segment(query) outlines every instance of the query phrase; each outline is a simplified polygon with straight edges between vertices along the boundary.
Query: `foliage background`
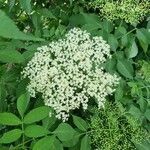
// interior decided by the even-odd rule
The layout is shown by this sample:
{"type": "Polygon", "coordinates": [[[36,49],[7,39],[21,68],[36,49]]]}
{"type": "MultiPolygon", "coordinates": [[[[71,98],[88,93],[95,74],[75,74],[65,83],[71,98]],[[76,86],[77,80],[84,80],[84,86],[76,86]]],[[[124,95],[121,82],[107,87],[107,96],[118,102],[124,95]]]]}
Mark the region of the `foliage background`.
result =
{"type": "MultiPolygon", "coordinates": [[[[28,80],[22,80],[20,73],[25,65],[32,57],[37,47],[47,44],[51,41],[61,38],[68,30],[74,27],[79,27],[88,31],[93,35],[101,36],[110,44],[113,57],[105,65],[106,71],[117,74],[122,77],[120,83],[113,96],[108,97],[108,101],[113,104],[116,103],[121,105],[128,116],[131,116],[136,119],[141,126],[146,130],[148,135],[150,131],[150,70],[149,72],[150,64],[149,60],[150,56],[149,46],[150,44],[150,18],[148,13],[140,23],[133,24],[127,23],[123,20],[119,19],[112,21],[104,19],[100,16],[98,11],[90,7],[88,1],[78,0],[79,1],[66,0],[62,1],[48,0],[40,1],[42,0],[0,0],[0,85],[0,139],[1,149],[32,149],[36,150],[49,149],[59,150],[66,149],[72,150],[79,149],[83,150],[94,149],[93,145],[90,145],[91,141],[89,134],[90,130],[90,119],[92,115],[92,104],[86,112],[82,112],[82,110],[72,112],[72,116],[67,123],[63,123],[54,117],[56,116],[48,117],[49,111],[54,111],[44,106],[42,100],[38,95],[36,99],[31,98],[26,90],[26,85],[28,84],[28,80]]],[[[147,135],[146,140],[135,144],[136,149],[143,150],[148,150],[150,146],[150,142],[147,135]]]]}

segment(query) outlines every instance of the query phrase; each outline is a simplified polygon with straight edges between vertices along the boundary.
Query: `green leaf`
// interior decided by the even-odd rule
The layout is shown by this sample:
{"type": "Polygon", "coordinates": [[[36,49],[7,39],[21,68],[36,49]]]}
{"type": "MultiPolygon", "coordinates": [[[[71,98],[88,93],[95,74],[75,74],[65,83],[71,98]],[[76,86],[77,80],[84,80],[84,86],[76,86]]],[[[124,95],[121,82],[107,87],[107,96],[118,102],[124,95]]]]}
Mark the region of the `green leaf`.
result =
{"type": "Polygon", "coordinates": [[[116,50],[118,47],[118,42],[116,38],[113,34],[110,34],[108,38],[108,43],[113,51],[117,51],[116,50]]]}
{"type": "Polygon", "coordinates": [[[19,112],[19,113],[21,116],[22,117],[23,117],[28,105],[29,101],[30,101],[30,97],[28,92],[27,92],[23,94],[17,99],[17,108],[19,112]]]}
{"type": "Polygon", "coordinates": [[[142,96],[141,96],[138,101],[139,107],[140,105],[140,110],[143,112],[145,112],[147,107],[147,103],[144,97],[142,96]]]}
{"type": "Polygon", "coordinates": [[[39,10],[39,13],[43,16],[47,18],[53,19],[57,19],[53,14],[50,9],[43,8],[39,10]]]}
{"type": "Polygon", "coordinates": [[[94,14],[83,13],[81,14],[72,15],[70,18],[70,23],[75,26],[80,25],[82,25],[91,24],[89,25],[94,24],[92,25],[100,28],[101,26],[99,16],[98,16],[94,14]]]}
{"type": "Polygon", "coordinates": [[[134,117],[138,119],[141,119],[142,115],[142,111],[141,113],[140,109],[133,105],[131,105],[129,111],[130,114],[134,117]]]}
{"type": "Polygon", "coordinates": [[[105,67],[106,71],[107,71],[111,73],[115,73],[116,69],[116,66],[117,62],[115,58],[113,56],[111,59],[107,60],[106,64],[105,62],[106,66],[105,67]]]}
{"type": "Polygon", "coordinates": [[[133,81],[134,82],[128,82],[128,86],[131,87],[131,91],[130,89],[131,93],[131,96],[135,97],[135,95],[140,95],[141,92],[140,91],[139,84],[138,86],[137,82],[133,81]]]}
{"type": "Polygon", "coordinates": [[[84,25],[85,23],[85,22],[84,18],[82,14],[75,14],[77,15],[73,15],[69,18],[70,24],[75,26],[80,25],[84,25]]]}
{"type": "Polygon", "coordinates": [[[115,56],[116,60],[122,60],[123,59],[124,60],[125,59],[124,52],[122,51],[117,51],[114,56],[115,56]]]}
{"type": "Polygon", "coordinates": [[[102,29],[106,31],[108,33],[112,32],[114,28],[113,24],[109,21],[108,20],[104,20],[102,24],[103,28],[102,29]]]}
{"type": "Polygon", "coordinates": [[[8,147],[0,145],[0,149],[3,150],[8,150],[8,147]]]}
{"type": "Polygon", "coordinates": [[[11,143],[17,140],[21,137],[22,133],[23,132],[19,129],[14,129],[5,133],[4,134],[0,139],[0,143],[5,143],[3,144],[11,143]]]}
{"type": "Polygon", "coordinates": [[[118,38],[123,37],[127,32],[125,27],[121,26],[119,26],[115,31],[115,37],[118,38]]]}
{"type": "Polygon", "coordinates": [[[31,35],[27,35],[19,30],[13,21],[7,16],[6,15],[1,9],[0,12],[0,21],[1,19],[0,28],[0,37],[14,39],[24,40],[39,41],[43,41],[43,39],[39,38],[37,38],[31,35]]]}
{"type": "Polygon", "coordinates": [[[145,141],[141,143],[137,142],[136,141],[135,145],[137,149],[138,150],[149,150],[150,146],[150,142],[149,141],[145,141]]]}
{"type": "Polygon", "coordinates": [[[127,57],[130,58],[135,58],[133,57],[137,56],[138,52],[138,48],[134,40],[132,44],[127,50],[127,57]]]}
{"type": "Polygon", "coordinates": [[[147,109],[145,113],[145,117],[150,121],[150,109],[147,109]]]}
{"type": "Polygon", "coordinates": [[[31,126],[27,126],[25,129],[25,135],[28,137],[34,137],[35,138],[47,135],[49,133],[48,130],[47,131],[44,127],[37,125],[29,125],[31,126]]]}
{"type": "Polygon", "coordinates": [[[100,24],[96,24],[90,23],[91,24],[87,24],[83,25],[82,29],[84,30],[88,30],[87,31],[92,33],[93,30],[96,30],[97,32],[97,29],[101,28],[100,24]]]}
{"type": "Polygon", "coordinates": [[[28,84],[28,79],[24,79],[20,81],[17,86],[16,93],[17,98],[18,97],[23,94],[27,92],[26,88],[28,84]]]}
{"type": "Polygon", "coordinates": [[[42,120],[42,126],[47,129],[51,128],[55,123],[57,119],[56,119],[55,115],[52,115],[50,118],[49,116],[42,120]]]}
{"type": "Polygon", "coordinates": [[[0,113],[0,124],[5,125],[20,125],[22,123],[20,119],[18,117],[11,113],[3,112],[5,113],[0,113]]]}
{"type": "Polygon", "coordinates": [[[32,22],[35,28],[35,33],[34,31],[35,35],[35,36],[40,37],[41,37],[41,22],[40,18],[41,20],[40,14],[39,14],[35,12],[34,12],[31,17],[32,17],[32,22]]]}
{"type": "Polygon", "coordinates": [[[82,134],[78,132],[77,131],[74,135],[73,139],[68,141],[63,141],[63,146],[66,147],[70,147],[70,148],[77,145],[78,142],[79,144],[79,139],[81,135],[82,134]]]}
{"type": "Polygon", "coordinates": [[[97,30],[96,32],[95,30],[95,35],[98,36],[102,36],[102,38],[106,41],[108,41],[109,33],[107,31],[103,30],[97,30]]]}
{"type": "Polygon", "coordinates": [[[0,61],[6,63],[20,63],[24,62],[24,59],[22,55],[20,55],[22,54],[15,50],[2,49],[4,50],[0,50],[0,61]]]}
{"type": "Polygon", "coordinates": [[[57,140],[55,136],[47,136],[49,137],[45,137],[41,139],[37,142],[35,144],[33,147],[33,150],[63,150],[62,144],[60,143],[58,139],[57,140]]]}
{"type": "Polygon", "coordinates": [[[8,102],[5,102],[6,94],[7,96],[7,91],[5,86],[4,83],[0,83],[0,112],[2,112],[7,104],[6,103],[8,102]]]}
{"type": "Polygon", "coordinates": [[[26,124],[30,124],[41,120],[45,118],[49,115],[50,109],[50,108],[46,106],[41,106],[43,107],[39,107],[32,110],[24,117],[24,123],[26,124]]]}
{"type": "Polygon", "coordinates": [[[126,48],[130,46],[128,45],[132,45],[132,44],[135,40],[135,34],[131,33],[129,34],[124,34],[126,35],[122,36],[121,41],[121,48],[125,47],[126,48]]]}
{"type": "Polygon", "coordinates": [[[125,92],[124,91],[126,86],[126,82],[124,80],[120,80],[120,83],[116,89],[115,94],[115,101],[121,101],[125,92]]]}
{"type": "Polygon", "coordinates": [[[85,24],[91,24],[92,23],[100,27],[101,27],[101,26],[100,22],[101,24],[99,16],[94,14],[84,13],[82,13],[83,19],[84,17],[85,24]]]}
{"type": "Polygon", "coordinates": [[[54,135],[55,133],[57,137],[62,141],[68,141],[72,139],[73,139],[73,137],[76,132],[75,131],[69,124],[65,123],[61,123],[54,132],[54,135]]]}
{"type": "Polygon", "coordinates": [[[73,121],[76,126],[82,131],[87,131],[88,127],[87,123],[80,117],[76,116],[73,115],[73,121]]]}
{"type": "Polygon", "coordinates": [[[86,135],[82,138],[81,142],[81,146],[80,150],[91,150],[90,141],[89,137],[86,135]]]}
{"type": "Polygon", "coordinates": [[[137,37],[140,43],[140,44],[144,51],[146,53],[148,49],[149,38],[146,36],[146,34],[143,29],[138,29],[137,32],[137,37]]]}
{"type": "Polygon", "coordinates": [[[124,59],[120,60],[122,59],[118,60],[117,64],[117,68],[120,74],[121,74],[125,77],[131,79],[133,79],[134,71],[132,64],[127,60],[124,59]]]}
{"type": "Polygon", "coordinates": [[[31,5],[31,0],[19,0],[20,4],[23,9],[24,10],[29,14],[30,14],[32,10],[31,5]]]}
{"type": "Polygon", "coordinates": [[[121,45],[122,47],[126,47],[128,45],[129,41],[129,35],[124,35],[121,39],[121,45]]]}
{"type": "Polygon", "coordinates": [[[40,44],[33,44],[25,48],[28,50],[26,51],[22,54],[25,59],[26,62],[30,61],[32,57],[33,57],[35,52],[36,52],[37,48],[41,46],[40,44]]]}
{"type": "Polygon", "coordinates": [[[149,17],[147,25],[147,29],[150,29],[150,17],[149,17]]]}

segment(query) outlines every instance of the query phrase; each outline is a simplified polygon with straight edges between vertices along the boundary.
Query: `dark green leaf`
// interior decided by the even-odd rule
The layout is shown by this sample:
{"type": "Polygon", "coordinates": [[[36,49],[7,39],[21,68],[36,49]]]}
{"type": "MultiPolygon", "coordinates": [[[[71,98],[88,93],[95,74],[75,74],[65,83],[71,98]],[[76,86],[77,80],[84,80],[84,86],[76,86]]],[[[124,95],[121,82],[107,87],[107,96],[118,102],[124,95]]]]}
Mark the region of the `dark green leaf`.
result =
{"type": "Polygon", "coordinates": [[[5,133],[4,134],[0,139],[0,143],[5,143],[3,144],[11,143],[17,140],[21,137],[22,133],[23,132],[19,129],[14,129],[5,133]]]}

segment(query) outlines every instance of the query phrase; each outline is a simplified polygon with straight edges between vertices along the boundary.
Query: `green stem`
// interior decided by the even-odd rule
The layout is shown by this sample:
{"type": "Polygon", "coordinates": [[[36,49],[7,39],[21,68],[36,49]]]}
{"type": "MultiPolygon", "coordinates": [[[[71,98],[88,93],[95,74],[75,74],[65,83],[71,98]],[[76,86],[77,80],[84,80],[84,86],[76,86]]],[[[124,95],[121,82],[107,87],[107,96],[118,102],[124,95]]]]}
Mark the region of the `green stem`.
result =
{"type": "MultiPolygon", "coordinates": [[[[18,150],[18,147],[20,147],[24,144],[22,143],[20,144],[19,144],[12,148],[12,150],[18,150]]],[[[33,140],[31,139],[29,140],[24,142],[25,145],[27,143],[33,140]]]]}
{"type": "Polygon", "coordinates": [[[24,150],[25,150],[25,139],[24,132],[24,128],[23,117],[22,120],[22,133],[23,131],[22,140],[22,146],[24,150]]]}

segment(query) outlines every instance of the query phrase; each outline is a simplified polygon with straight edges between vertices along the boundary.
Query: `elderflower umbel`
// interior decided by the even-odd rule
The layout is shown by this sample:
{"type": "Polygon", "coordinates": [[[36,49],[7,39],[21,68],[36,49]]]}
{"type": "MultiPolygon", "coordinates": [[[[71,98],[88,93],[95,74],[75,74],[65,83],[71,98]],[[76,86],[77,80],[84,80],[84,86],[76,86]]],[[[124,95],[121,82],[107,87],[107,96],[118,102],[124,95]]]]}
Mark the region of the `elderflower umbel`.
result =
{"type": "Polygon", "coordinates": [[[116,86],[119,80],[116,75],[112,75],[108,73],[104,72],[104,70],[100,65],[106,61],[106,59],[111,57],[110,52],[110,46],[100,37],[94,37],[92,38],[90,34],[78,28],[73,28],[66,34],[64,39],[61,39],[55,42],[51,42],[48,46],[43,46],[38,48],[34,56],[24,69],[22,73],[24,78],[29,77],[30,82],[27,88],[33,98],[37,92],[41,93],[45,103],[45,105],[52,107],[56,113],[56,117],[65,121],[69,118],[69,112],[72,110],[79,109],[81,106],[85,111],[87,108],[89,99],[93,99],[97,101],[99,108],[103,106],[105,101],[105,97],[115,91],[114,86],[116,86]]]}

